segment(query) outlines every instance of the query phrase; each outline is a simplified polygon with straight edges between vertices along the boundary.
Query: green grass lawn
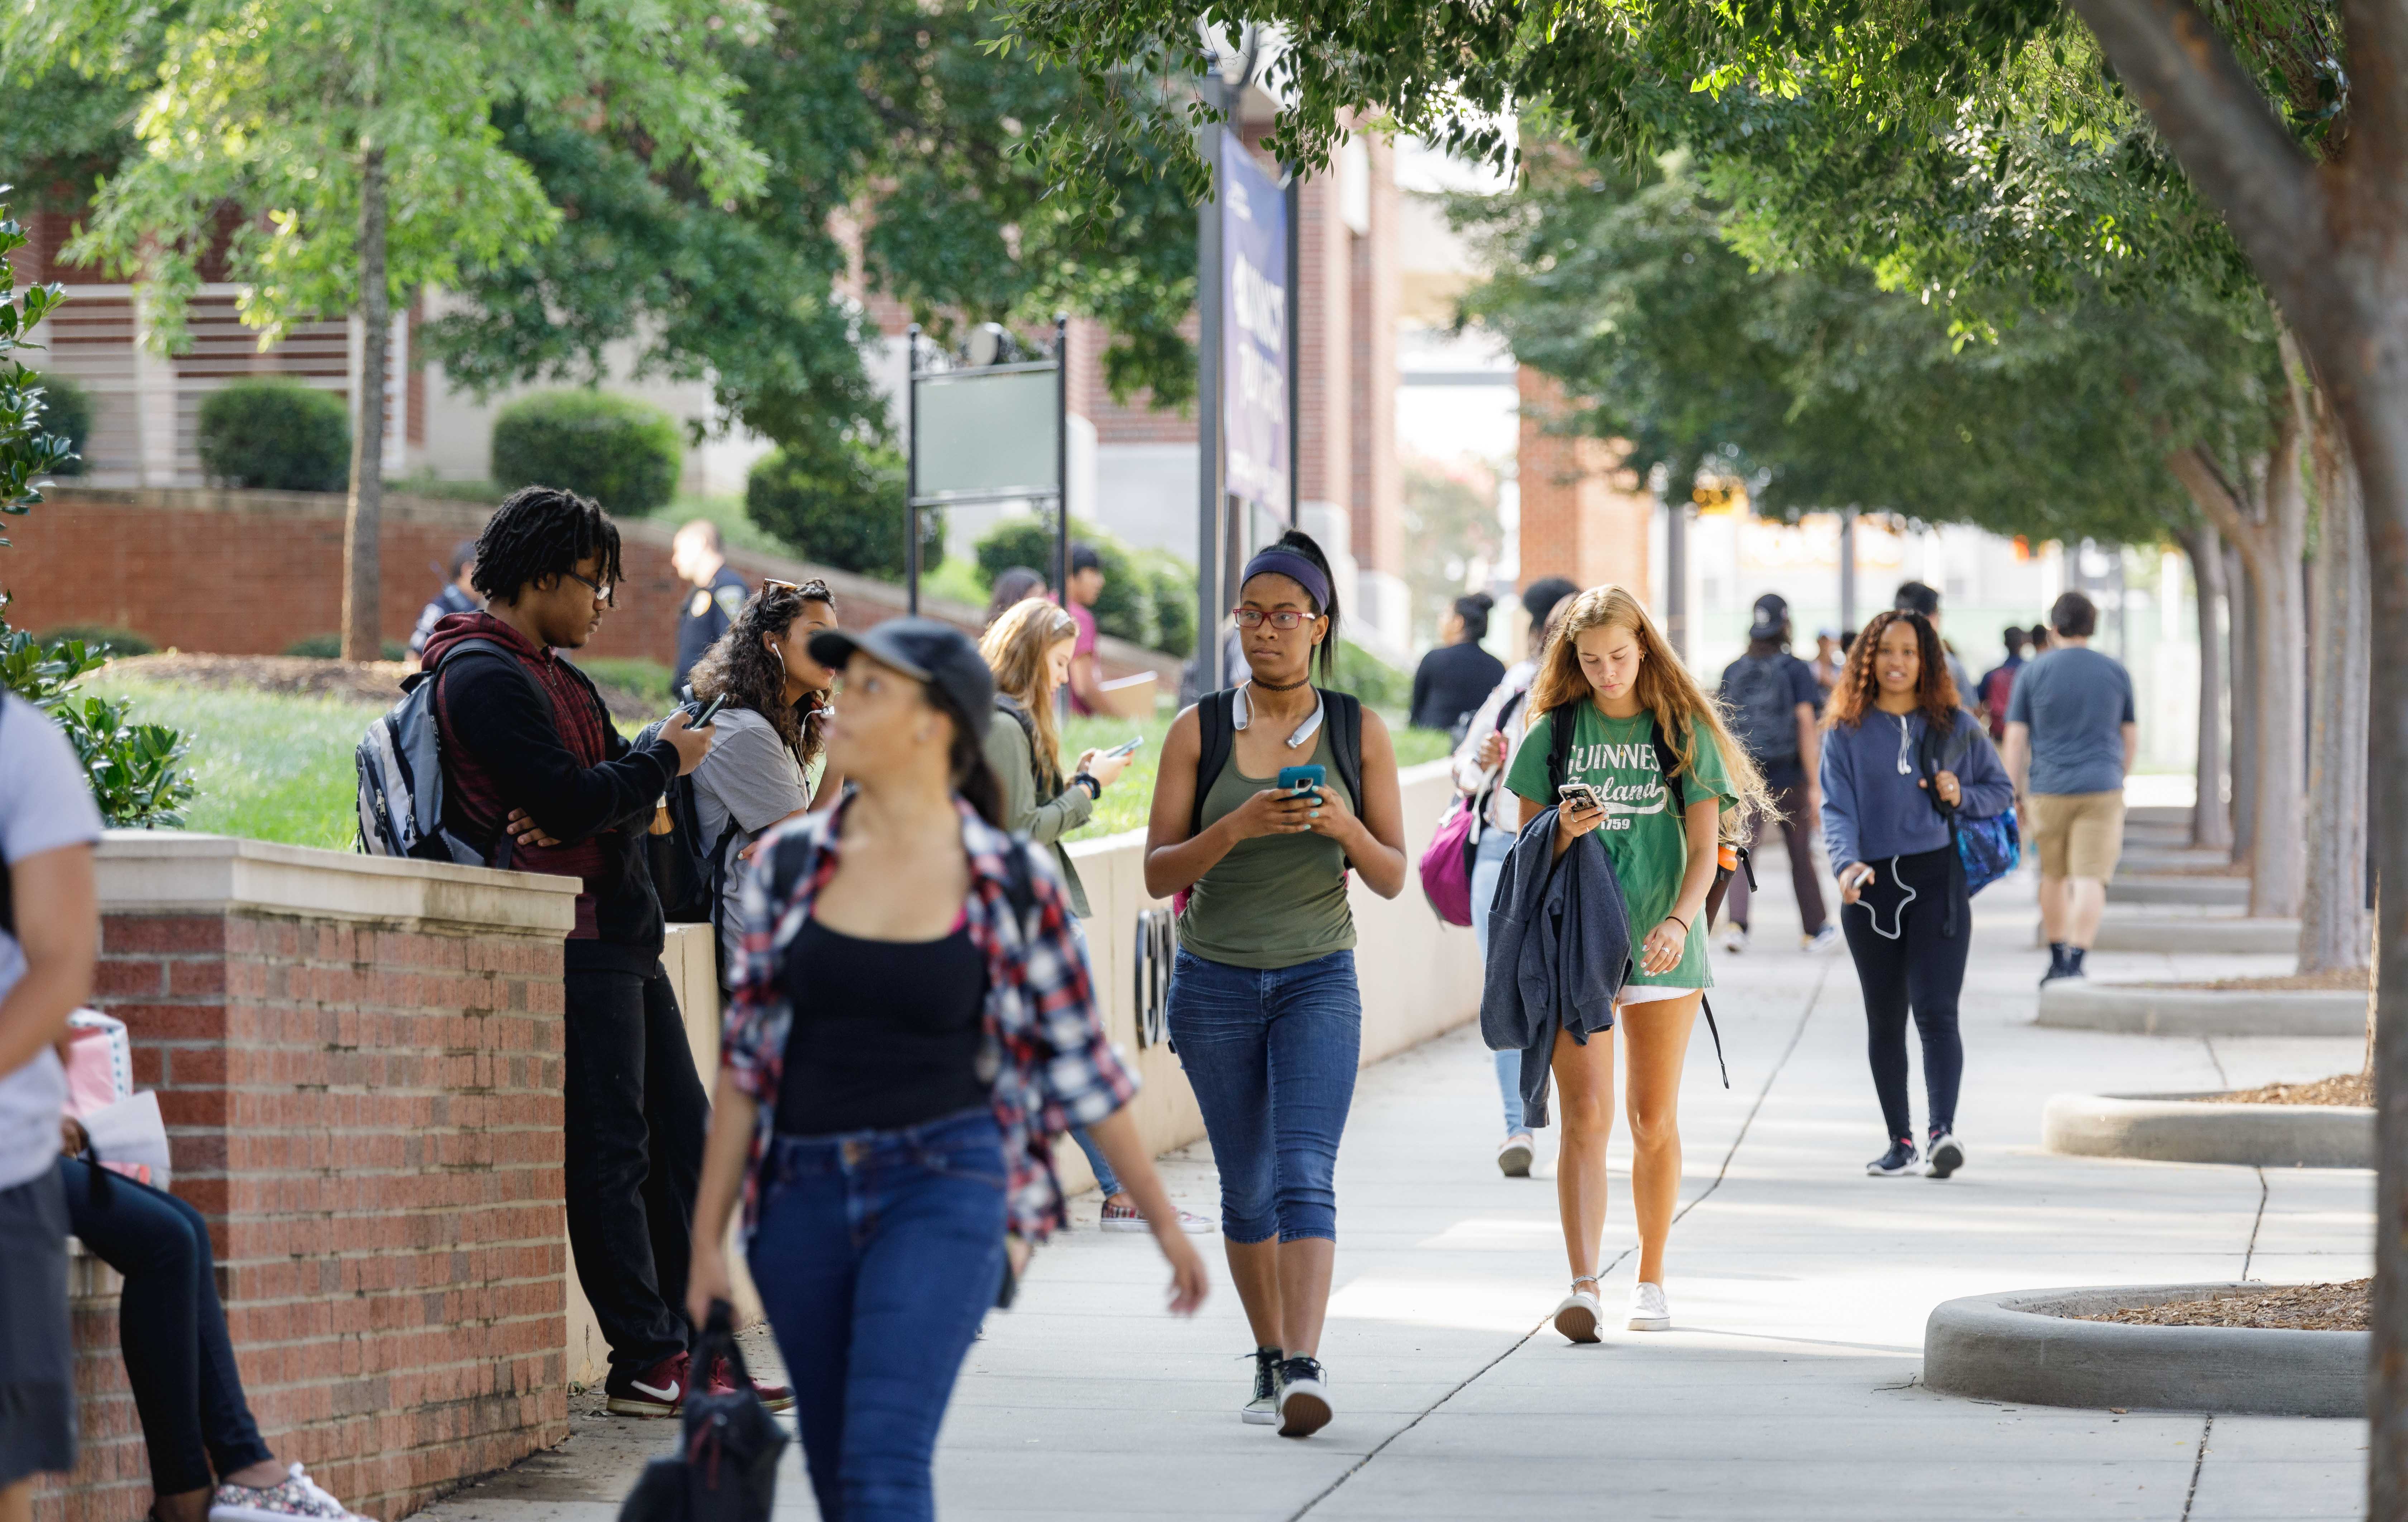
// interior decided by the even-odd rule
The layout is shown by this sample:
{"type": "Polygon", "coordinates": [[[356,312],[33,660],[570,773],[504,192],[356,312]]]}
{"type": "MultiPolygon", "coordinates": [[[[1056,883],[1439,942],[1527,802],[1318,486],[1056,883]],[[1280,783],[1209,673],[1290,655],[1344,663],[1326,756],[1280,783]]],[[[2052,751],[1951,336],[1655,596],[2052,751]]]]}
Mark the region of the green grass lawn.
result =
{"type": "MultiPolygon", "coordinates": [[[[354,749],[369,723],[382,711],[376,705],[335,699],[214,690],[103,676],[88,685],[91,692],[136,700],[138,720],[169,725],[187,734],[198,792],[187,814],[187,828],[337,850],[351,848],[356,833],[354,749]]],[[[1147,721],[1077,717],[1065,725],[1064,745],[1068,761],[1088,748],[1108,748],[1141,732],[1147,739],[1077,839],[1095,838],[1144,826],[1159,754],[1170,720],[1165,716],[1147,721]]],[[[1391,725],[1401,765],[1414,765],[1447,754],[1444,735],[1391,725]]]]}

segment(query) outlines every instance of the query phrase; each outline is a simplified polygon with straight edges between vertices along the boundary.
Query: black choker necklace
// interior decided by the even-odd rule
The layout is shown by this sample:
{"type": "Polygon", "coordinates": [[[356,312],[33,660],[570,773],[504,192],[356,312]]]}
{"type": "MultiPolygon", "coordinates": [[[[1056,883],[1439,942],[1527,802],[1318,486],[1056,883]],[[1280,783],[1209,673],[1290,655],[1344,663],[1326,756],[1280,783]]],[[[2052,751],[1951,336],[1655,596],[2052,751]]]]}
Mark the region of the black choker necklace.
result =
{"type": "Polygon", "coordinates": [[[1309,675],[1293,682],[1283,684],[1267,682],[1257,677],[1250,676],[1249,681],[1251,684],[1268,691],[1283,692],[1295,690],[1306,686],[1311,680],[1309,675]]]}

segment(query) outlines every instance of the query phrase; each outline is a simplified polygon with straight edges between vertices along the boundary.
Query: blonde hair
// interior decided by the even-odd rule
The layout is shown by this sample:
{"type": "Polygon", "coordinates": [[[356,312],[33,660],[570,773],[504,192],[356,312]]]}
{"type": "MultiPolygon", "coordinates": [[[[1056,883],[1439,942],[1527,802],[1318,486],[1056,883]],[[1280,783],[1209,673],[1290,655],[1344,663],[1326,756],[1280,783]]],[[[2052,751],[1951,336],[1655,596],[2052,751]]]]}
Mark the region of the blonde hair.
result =
{"type": "Polygon", "coordinates": [[[1063,783],[1059,734],[1047,656],[1054,645],[1076,637],[1078,626],[1065,609],[1033,597],[1006,609],[980,639],[979,650],[995,677],[997,690],[1016,699],[1027,712],[1035,732],[1035,765],[1042,791],[1058,791],[1063,783]]]}
{"type": "Polygon", "coordinates": [[[1694,775],[1699,734],[1712,738],[1735,796],[1734,807],[1722,814],[1719,832],[1723,840],[1745,842],[1755,820],[1778,818],[1761,774],[1748,753],[1730,734],[1719,701],[1700,689],[1654,623],[1642,601],[1620,585],[1606,585],[1584,591],[1555,620],[1539,659],[1528,699],[1529,724],[1559,709],[1571,712],[1582,703],[1593,701],[1593,689],[1581,668],[1576,643],[1578,635],[1594,627],[1629,630],[1644,652],[1633,687],[1641,708],[1650,712],[1683,772],[1694,775]]]}

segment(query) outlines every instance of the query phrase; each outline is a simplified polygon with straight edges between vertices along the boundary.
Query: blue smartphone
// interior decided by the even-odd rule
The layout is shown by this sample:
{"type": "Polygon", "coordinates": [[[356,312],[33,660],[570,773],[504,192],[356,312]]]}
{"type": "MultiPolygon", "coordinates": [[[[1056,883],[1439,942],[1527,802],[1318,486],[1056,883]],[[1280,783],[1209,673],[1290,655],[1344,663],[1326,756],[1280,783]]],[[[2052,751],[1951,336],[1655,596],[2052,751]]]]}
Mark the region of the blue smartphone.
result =
{"type": "Polygon", "coordinates": [[[1326,780],[1326,769],[1321,764],[1283,767],[1278,774],[1276,785],[1279,789],[1301,796],[1324,784],[1326,780]]]}

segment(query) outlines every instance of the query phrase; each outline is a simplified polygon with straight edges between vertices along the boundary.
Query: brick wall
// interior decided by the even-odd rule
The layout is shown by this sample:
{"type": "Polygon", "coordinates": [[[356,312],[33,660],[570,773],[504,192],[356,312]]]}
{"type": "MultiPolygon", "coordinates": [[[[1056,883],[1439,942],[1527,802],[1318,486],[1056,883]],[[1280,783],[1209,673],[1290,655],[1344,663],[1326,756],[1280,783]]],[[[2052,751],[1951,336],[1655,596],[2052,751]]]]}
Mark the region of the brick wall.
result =
{"type": "MultiPolygon", "coordinates": [[[[203,837],[113,832],[100,856],[105,925],[94,1001],[128,1023],[137,1087],[157,1090],[172,1142],[175,1192],[209,1217],[222,1296],[251,1408],[280,1459],[296,1459],[356,1510],[389,1520],[566,1436],[566,1255],[563,1201],[561,949],[574,883],[203,837]]],[[[147,1460],[120,1360],[111,1274],[85,1271],[76,1323],[85,1447],[79,1472],[38,1501],[42,1522],[133,1522],[150,1502],[147,1460]]]]}
{"type": "MultiPolygon", "coordinates": [[[[73,623],[132,629],[163,648],[235,654],[280,653],[297,640],[339,627],[344,504],[341,495],[174,489],[96,489],[55,486],[31,519],[11,521],[5,574],[12,625],[39,631],[73,623]]],[[[438,569],[459,539],[475,538],[491,513],[489,506],[387,495],[380,538],[382,633],[403,640],[443,578],[438,569]]],[[[622,522],[624,583],[586,653],[598,657],[675,658],[675,623],[688,589],[670,568],[669,543],[676,524],[645,520],[622,522]]],[[[849,626],[870,624],[904,611],[900,587],[782,557],[735,551],[727,559],[750,579],[827,580],[849,626]]],[[[1109,639],[1100,647],[1108,676],[1153,669],[1175,686],[1178,662],[1109,639]]],[[[924,610],[976,630],[984,610],[924,598],[924,610]]]]}
{"type": "Polygon", "coordinates": [[[1526,366],[1517,374],[1522,410],[1517,452],[1520,501],[1520,574],[1523,584],[1552,575],[1567,576],[1584,588],[1617,582],[1645,596],[1649,586],[1649,530],[1656,506],[1644,481],[1620,465],[1627,451],[1607,440],[1555,430],[1555,423],[1570,409],[1559,383],[1526,366]]]}

